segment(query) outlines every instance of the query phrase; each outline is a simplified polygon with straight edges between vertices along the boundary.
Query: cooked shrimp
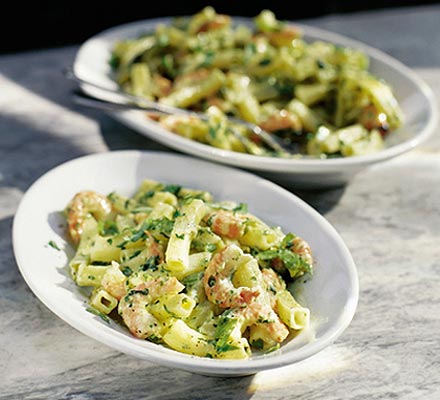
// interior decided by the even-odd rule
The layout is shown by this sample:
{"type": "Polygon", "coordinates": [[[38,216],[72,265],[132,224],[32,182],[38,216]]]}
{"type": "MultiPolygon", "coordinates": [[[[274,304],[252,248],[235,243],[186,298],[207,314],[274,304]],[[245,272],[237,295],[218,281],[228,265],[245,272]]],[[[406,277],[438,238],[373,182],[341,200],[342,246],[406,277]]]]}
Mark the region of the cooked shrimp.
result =
{"type": "Polygon", "coordinates": [[[144,339],[152,335],[156,335],[160,327],[160,322],[145,308],[149,303],[148,296],[140,292],[137,292],[123,298],[119,304],[118,311],[127,327],[134,336],[141,339],[144,339]]]}
{"type": "Polygon", "coordinates": [[[217,14],[213,20],[205,22],[205,23],[201,25],[197,31],[197,33],[210,31],[220,29],[230,25],[231,21],[231,17],[227,15],[221,14],[217,14]]]}
{"type": "Polygon", "coordinates": [[[257,298],[257,300],[250,303],[248,307],[244,311],[248,320],[249,321],[259,325],[260,327],[268,333],[269,337],[279,343],[283,342],[289,334],[289,330],[286,325],[282,322],[277,314],[273,309],[270,304],[259,302],[257,298]]]}
{"type": "Polygon", "coordinates": [[[269,132],[273,132],[286,129],[290,129],[295,131],[299,131],[302,129],[302,125],[299,119],[296,115],[291,113],[284,109],[272,113],[267,119],[260,123],[260,127],[264,130],[269,132]]]}
{"type": "Polygon", "coordinates": [[[148,250],[148,255],[149,257],[153,256],[158,258],[158,260],[157,264],[163,263],[164,261],[164,250],[162,245],[156,241],[150,232],[146,231],[147,238],[146,239],[146,247],[148,250]]]}
{"type": "Polygon", "coordinates": [[[71,200],[66,209],[67,214],[68,232],[71,239],[74,244],[78,244],[82,235],[84,222],[90,214],[98,220],[104,218],[110,214],[112,210],[111,202],[104,196],[92,191],[83,191],[76,194],[72,200],[71,200]]]}
{"type": "Polygon", "coordinates": [[[265,301],[264,297],[261,293],[258,297],[247,302],[246,306],[237,307],[229,311],[229,318],[238,319],[240,326],[240,330],[242,331],[247,327],[254,325],[258,325],[262,330],[266,331],[268,336],[273,340],[279,343],[283,342],[289,334],[289,330],[286,325],[282,322],[277,314],[273,309],[270,304],[265,301]]]}
{"type": "Polygon", "coordinates": [[[188,86],[208,77],[212,71],[206,68],[198,68],[200,69],[190,71],[183,74],[177,76],[173,83],[172,90],[176,90],[176,89],[188,86]]]}
{"type": "Polygon", "coordinates": [[[205,271],[203,281],[205,292],[208,299],[212,302],[224,308],[242,307],[249,304],[253,298],[257,297],[260,292],[258,288],[253,288],[243,287],[235,288],[231,280],[232,276],[241,263],[243,263],[248,256],[244,255],[242,251],[237,245],[231,244],[218,253],[212,258],[205,271]]]}
{"type": "Polygon", "coordinates": [[[207,224],[213,232],[219,235],[232,239],[238,239],[243,235],[245,227],[244,223],[246,220],[246,216],[242,214],[232,212],[232,211],[223,210],[219,210],[211,213],[207,215],[205,219],[207,224]]]}
{"type": "Polygon", "coordinates": [[[312,251],[310,245],[302,238],[298,236],[296,236],[292,241],[292,245],[290,248],[293,252],[299,255],[303,260],[307,262],[310,266],[313,265],[313,260],[312,251]]]}
{"type": "Polygon", "coordinates": [[[278,274],[271,268],[263,268],[261,272],[262,272],[263,280],[267,290],[269,300],[271,305],[274,310],[276,301],[276,293],[282,290],[286,289],[286,284],[278,274]]]}
{"type": "Polygon", "coordinates": [[[172,293],[178,293],[183,290],[184,286],[174,276],[168,279],[160,277],[146,282],[142,283],[128,293],[119,303],[118,311],[127,327],[134,336],[143,339],[153,335],[157,335],[160,330],[160,322],[145,308],[159,297],[165,294],[172,293]]]}
{"type": "Polygon", "coordinates": [[[170,93],[172,86],[172,82],[168,79],[163,76],[158,74],[154,74],[153,77],[153,94],[158,97],[160,98],[161,97],[166,96],[170,93]]]}
{"type": "Polygon", "coordinates": [[[268,38],[271,44],[277,47],[286,46],[290,46],[292,43],[292,41],[301,37],[302,33],[300,29],[294,26],[290,25],[279,31],[271,32],[267,33],[268,38]]]}
{"type": "Polygon", "coordinates": [[[101,284],[104,289],[114,297],[119,300],[126,295],[126,277],[121,271],[118,263],[112,261],[112,266],[108,267],[101,281],[101,284]]]}
{"type": "MultiPolygon", "coordinates": [[[[311,248],[309,244],[302,238],[298,236],[296,236],[287,244],[286,249],[287,249],[300,256],[301,259],[311,266],[313,266],[313,262],[314,262],[311,248]]],[[[271,260],[270,265],[274,270],[281,273],[285,272],[285,267],[284,263],[281,258],[277,257],[271,260]]]]}
{"type": "Polygon", "coordinates": [[[380,112],[374,105],[368,105],[362,109],[359,119],[360,123],[367,129],[371,130],[374,129],[378,129],[382,132],[386,132],[389,128],[387,121],[387,117],[385,113],[380,112]]]}

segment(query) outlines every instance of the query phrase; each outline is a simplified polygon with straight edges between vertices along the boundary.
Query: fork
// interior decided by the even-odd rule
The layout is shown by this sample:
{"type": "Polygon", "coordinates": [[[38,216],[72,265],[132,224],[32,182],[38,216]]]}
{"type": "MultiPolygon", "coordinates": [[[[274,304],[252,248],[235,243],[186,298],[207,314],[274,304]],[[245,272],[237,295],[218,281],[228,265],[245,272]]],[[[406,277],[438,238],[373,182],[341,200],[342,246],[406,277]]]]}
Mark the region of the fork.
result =
{"type": "MultiPolygon", "coordinates": [[[[88,94],[81,88],[73,93],[73,100],[80,105],[96,108],[109,111],[128,110],[132,109],[146,111],[153,115],[180,115],[193,116],[203,120],[208,120],[209,116],[202,112],[198,112],[170,106],[129,94],[117,89],[111,89],[81,78],[71,69],[64,69],[64,75],[65,77],[81,85],[87,85],[106,93],[119,96],[123,101],[110,100],[105,96],[99,97],[88,94]]],[[[257,125],[236,117],[227,116],[228,120],[234,124],[241,125],[245,127],[262,140],[268,148],[284,156],[290,156],[294,153],[283,144],[282,139],[272,135],[257,125]]],[[[244,145],[247,150],[251,149],[249,139],[243,135],[236,129],[232,129],[232,133],[244,145]]]]}

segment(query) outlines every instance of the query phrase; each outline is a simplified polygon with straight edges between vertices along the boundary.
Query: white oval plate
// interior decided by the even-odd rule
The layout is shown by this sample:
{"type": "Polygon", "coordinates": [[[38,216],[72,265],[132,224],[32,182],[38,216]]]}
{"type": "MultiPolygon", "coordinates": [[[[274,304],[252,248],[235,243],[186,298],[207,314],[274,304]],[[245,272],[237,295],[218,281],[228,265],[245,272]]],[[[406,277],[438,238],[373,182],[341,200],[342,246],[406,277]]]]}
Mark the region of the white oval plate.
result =
{"type": "MultiPolygon", "coordinates": [[[[388,136],[385,149],[374,154],[347,158],[321,160],[317,159],[298,159],[290,160],[257,156],[223,150],[182,137],[165,129],[157,123],[147,119],[142,111],[128,111],[110,113],[119,121],[144,135],[173,149],[206,159],[251,170],[278,182],[304,187],[319,187],[339,185],[346,183],[357,173],[368,166],[390,159],[408,151],[424,142],[433,132],[438,120],[438,113],[433,92],[415,73],[400,62],[384,53],[365,44],[328,31],[294,23],[301,28],[307,41],[322,40],[344,46],[361,49],[371,58],[371,72],[389,83],[402,107],[406,120],[402,127],[388,136]]],[[[158,23],[168,23],[171,18],[162,18],[135,22],[118,26],[100,33],[86,41],[80,48],[76,56],[73,68],[78,76],[93,83],[112,89],[117,89],[117,85],[113,79],[110,67],[108,63],[113,45],[118,40],[137,37],[141,34],[153,30],[158,23]]],[[[103,93],[88,86],[82,86],[89,94],[103,97],[103,93]]],[[[251,25],[252,19],[236,17],[235,22],[251,25]]]]}
{"type": "Polygon", "coordinates": [[[118,151],[82,157],[58,166],[41,177],[29,188],[19,205],[13,224],[13,244],[15,256],[21,273],[29,286],[38,298],[53,312],[79,331],[117,350],[151,362],[202,374],[227,376],[244,375],[297,362],[318,352],[331,343],[346,329],[354,315],[358,299],[358,280],[355,265],[345,244],[334,228],[317,211],[289,192],[268,181],[249,173],[185,156],[158,152],[118,151]],[[210,191],[218,199],[248,203],[250,212],[262,218],[273,226],[280,226],[286,231],[291,231],[301,236],[310,243],[316,260],[316,271],[312,279],[301,287],[300,300],[311,310],[314,339],[309,331],[303,333],[277,351],[265,356],[256,356],[248,360],[231,361],[202,358],[186,355],[149,342],[137,339],[116,323],[107,323],[86,311],[87,299],[84,291],[73,283],[67,271],[68,260],[73,254],[73,250],[65,238],[65,223],[61,212],[76,192],[88,189],[104,194],[116,191],[131,196],[142,180],[147,178],[210,191]],[[63,250],[58,251],[49,245],[51,240],[63,250]]]}

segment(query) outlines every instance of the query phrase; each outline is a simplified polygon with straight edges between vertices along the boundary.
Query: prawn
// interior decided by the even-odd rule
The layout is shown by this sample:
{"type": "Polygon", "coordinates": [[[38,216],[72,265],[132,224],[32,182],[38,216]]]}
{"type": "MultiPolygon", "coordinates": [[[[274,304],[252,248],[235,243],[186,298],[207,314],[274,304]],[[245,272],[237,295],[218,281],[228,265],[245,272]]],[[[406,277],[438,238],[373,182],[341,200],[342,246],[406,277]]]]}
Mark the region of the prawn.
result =
{"type": "Polygon", "coordinates": [[[271,44],[277,47],[288,46],[292,45],[293,41],[301,37],[301,33],[300,29],[294,26],[287,26],[280,31],[270,32],[266,34],[271,44]]]}
{"type": "Polygon", "coordinates": [[[264,121],[260,123],[260,127],[264,130],[268,132],[273,132],[281,130],[290,129],[294,131],[299,131],[302,129],[302,125],[299,119],[295,114],[291,113],[284,109],[283,109],[272,114],[264,121]]]}
{"type": "Polygon", "coordinates": [[[155,240],[153,236],[149,231],[145,231],[145,232],[147,236],[145,243],[148,250],[148,255],[149,257],[153,256],[158,258],[157,264],[163,263],[164,261],[164,250],[162,245],[155,240]]]}
{"type": "Polygon", "coordinates": [[[211,230],[218,235],[226,237],[230,239],[237,239],[241,237],[244,233],[245,227],[245,223],[247,219],[245,215],[225,210],[219,210],[214,212],[207,215],[206,220],[207,225],[210,226],[211,230]]]}
{"type": "Polygon", "coordinates": [[[384,134],[389,130],[389,126],[387,122],[387,118],[386,114],[381,112],[373,105],[369,105],[364,107],[361,112],[359,118],[360,123],[368,130],[377,129],[383,134],[384,134]]]}
{"type": "Polygon", "coordinates": [[[146,307],[159,297],[165,294],[172,293],[178,293],[184,289],[184,286],[174,277],[167,279],[159,277],[140,284],[130,291],[120,302],[118,307],[118,311],[127,327],[134,336],[138,338],[143,339],[153,335],[157,336],[157,334],[160,329],[160,322],[148,311],[146,307]]]}
{"type": "Polygon", "coordinates": [[[104,289],[114,297],[119,300],[126,295],[126,276],[120,271],[119,264],[113,261],[111,266],[107,268],[107,269],[101,281],[101,284],[104,289]]]}
{"type": "MultiPolygon", "coordinates": [[[[237,319],[242,326],[249,326],[255,324],[260,325],[262,329],[266,331],[269,337],[277,342],[281,342],[289,335],[289,330],[281,320],[272,307],[268,294],[263,292],[260,287],[234,287],[231,278],[238,266],[245,262],[249,256],[245,255],[238,246],[231,244],[215,255],[209,264],[204,274],[203,281],[206,295],[209,300],[224,308],[229,308],[228,314],[230,318],[237,319]]],[[[272,283],[278,287],[282,287],[281,281],[276,281],[272,275],[270,277],[272,283]]]]}
{"type": "Polygon", "coordinates": [[[239,288],[234,287],[231,279],[233,274],[236,270],[249,256],[244,255],[241,249],[236,244],[231,244],[223,249],[212,258],[205,271],[203,279],[203,283],[207,299],[223,308],[243,307],[250,303],[252,299],[258,296],[260,292],[258,288],[239,287],[239,288]]]}
{"type": "Polygon", "coordinates": [[[263,280],[267,290],[268,298],[272,308],[275,309],[276,299],[276,293],[285,289],[286,289],[286,284],[282,278],[271,268],[262,268],[262,274],[263,280]]]}
{"type": "Polygon", "coordinates": [[[278,315],[271,306],[270,304],[258,301],[258,299],[254,301],[243,311],[249,325],[256,324],[260,326],[265,331],[266,331],[269,337],[279,343],[283,342],[289,334],[289,330],[285,324],[280,319],[278,315]]]}
{"type": "Polygon", "coordinates": [[[314,259],[313,261],[312,251],[310,245],[302,238],[298,236],[295,236],[291,242],[293,244],[289,247],[291,251],[297,254],[306,262],[311,266],[313,265],[314,259]]]}
{"type": "Polygon", "coordinates": [[[78,245],[82,234],[85,220],[90,214],[98,220],[99,220],[104,218],[110,214],[112,210],[111,202],[104,196],[92,191],[82,191],[75,195],[66,208],[68,228],[68,233],[73,243],[78,245]]]}

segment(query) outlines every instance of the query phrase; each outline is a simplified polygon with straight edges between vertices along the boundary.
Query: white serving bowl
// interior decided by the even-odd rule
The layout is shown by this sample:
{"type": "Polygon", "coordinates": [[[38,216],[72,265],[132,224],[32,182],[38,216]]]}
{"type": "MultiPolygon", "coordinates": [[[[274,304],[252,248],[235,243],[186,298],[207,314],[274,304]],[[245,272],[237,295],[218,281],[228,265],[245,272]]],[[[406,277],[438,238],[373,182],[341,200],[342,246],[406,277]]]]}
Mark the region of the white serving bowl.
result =
{"type": "Polygon", "coordinates": [[[201,374],[224,376],[246,375],[294,363],[316,354],[337,339],[348,326],[355,312],[358,299],[358,281],[356,269],[350,253],[339,234],[324,217],[300,199],[275,184],[247,172],[186,156],[157,152],[117,151],[82,157],[62,164],[42,176],[28,189],[20,203],[13,224],[13,247],[19,270],[35,295],[54,313],[79,331],[117,350],[150,362],[201,374]],[[302,333],[275,352],[265,355],[256,355],[246,360],[225,360],[202,358],[179,353],[157,344],[135,338],[126,329],[114,322],[108,324],[87,311],[87,298],[83,290],[76,285],[69,276],[67,264],[74,251],[65,238],[65,222],[61,212],[76,192],[83,190],[93,190],[106,195],[114,190],[126,195],[132,195],[141,182],[146,178],[210,191],[219,200],[231,200],[247,203],[250,212],[260,217],[272,226],[279,226],[286,232],[290,231],[303,237],[311,246],[316,263],[314,276],[305,283],[295,295],[311,312],[311,329],[302,333]],[[51,241],[58,245],[60,252],[49,245],[51,241]]]}
{"type": "MultiPolygon", "coordinates": [[[[303,31],[305,41],[321,40],[363,50],[370,58],[372,73],[390,84],[402,108],[406,120],[401,128],[388,135],[385,149],[373,154],[346,158],[328,159],[286,159],[258,156],[223,150],[182,137],[167,130],[157,123],[147,119],[142,111],[111,112],[113,117],[142,134],[173,149],[199,157],[220,163],[234,166],[253,171],[280,183],[301,187],[325,187],[345,184],[360,171],[374,164],[385,161],[409,151],[422,143],[433,133],[438,121],[438,113],[434,96],[430,88],[410,69],[400,62],[384,53],[365,44],[328,31],[296,23],[303,31]]],[[[158,23],[168,23],[171,18],[162,18],[129,23],[109,29],[89,39],[80,48],[74,61],[74,71],[80,78],[111,89],[117,89],[117,85],[113,79],[108,61],[114,44],[118,40],[137,37],[142,33],[152,31],[158,23]]],[[[89,86],[83,85],[84,90],[98,97],[103,94],[89,86]]],[[[253,21],[249,18],[235,17],[236,22],[250,25],[253,21]]]]}

